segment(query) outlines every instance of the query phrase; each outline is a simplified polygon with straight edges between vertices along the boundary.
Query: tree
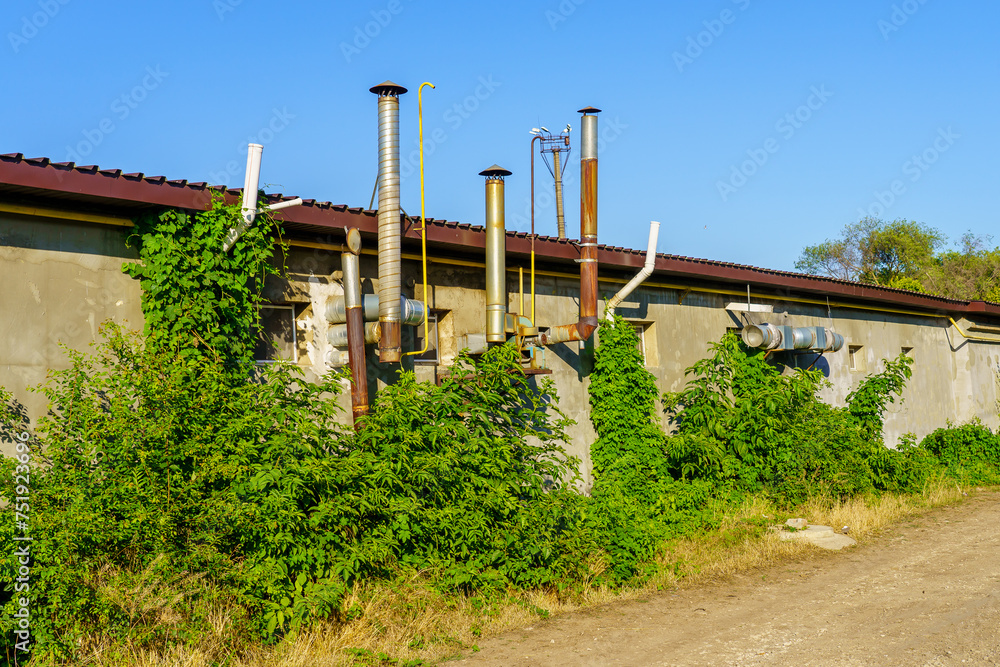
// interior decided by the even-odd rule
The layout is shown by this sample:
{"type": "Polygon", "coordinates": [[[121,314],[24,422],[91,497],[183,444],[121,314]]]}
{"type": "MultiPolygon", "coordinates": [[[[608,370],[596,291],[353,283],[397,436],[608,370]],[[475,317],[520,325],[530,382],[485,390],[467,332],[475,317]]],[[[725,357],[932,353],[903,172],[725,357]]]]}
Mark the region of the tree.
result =
{"type": "Polygon", "coordinates": [[[968,231],[962,238],[960,249],[947,251],[938,254],[926,273],[923,284],[928,292],[945,297],[968,300],[983,300],[1000,302],[1000,248],[986,249],[992,238],[988,236],[978,236],[968,231]]]}
{"type": "Polygon", "coordinates": [[[866,216],[857,222],[846,225],[841,238],[806,247],[795,265],[797,269],[814,274],[896,288],[922,290],[922,280],[935,262],[935,251],[944,244],[946,238],[940,231],[922,223],[900,219],[889,222],[866,216]]]}

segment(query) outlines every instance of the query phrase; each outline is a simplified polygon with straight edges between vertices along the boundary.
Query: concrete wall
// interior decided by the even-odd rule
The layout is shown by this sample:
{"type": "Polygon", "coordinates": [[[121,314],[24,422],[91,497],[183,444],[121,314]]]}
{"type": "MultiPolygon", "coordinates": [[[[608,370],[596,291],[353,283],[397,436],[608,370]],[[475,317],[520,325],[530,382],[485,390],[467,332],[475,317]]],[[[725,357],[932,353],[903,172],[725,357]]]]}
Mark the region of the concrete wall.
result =
{"type": "MultiPolygon", "coordinates": [[[[81,351],[97,338],[100,324],[109,319],[140,329],[143,323],[137,282],[121,272],[123,262],[136,257],[136,253],[126,247],[127,230],[123,228],[35,218],[10,214],[0,214],[0,371],[0,385],[13,392],[16,400],[24,405],[32,416],[42,415],[47,408],[45,396],[27,389],[45,382],[47,370],[68,367],[67,358],[59,343],[81,351]]],[[[10,443],[0,443],[0,450],[10,453],[10,443]]]]}
{"type": "MultiPolygon", "coordinates": [[[[138,283],[120,272],[123,261],[136,257],[126,246],[127,229],[5,215],[0,216],[0,307],[5,316],[0,325],[0,380],[36,417],[46,409],[43,397],[26,389],[43,381],[47,370],[67,366],[58,342],[80,350],[96,339],[99,324],[109,318],[140,329],[142,322],[138,283]]],[[[915,359],[914,374],[904,393],[904,403],[891,406],[886,425],[886,440],[891,446],[908,431],[920,438],[949,421],[962,422],[978,417],[994,428],[998,426],[996,372],[1000,357],[1000,346],[958,338],[945,317],[917,317],[859,309],[840,309],[783,299],[754,298],[754,302],[773,305],[773,315],[751,314],[754,322],[830,327],[845,337],[845,348],[816,361],[832,384],[820,394],[830,403],[843,406],[845,397],[867,374],[881,369],[881,359],[896,357],[904,346],[915,359]],[[851,368],[849,346],[859,346],[851,368]]],[[[643,327],[648,368],[656,377],[661,392],[683,389],[685,369],[708,354],[709,343],[741,324],[740,315],[724,309],[735,298],[719,294],[644,286],[631,295],[617,312],[643,327]]],[[[293,247],[286,258],[289,279],[268,282],[265,292],[271,302],[294,305],[298,343],[298,363],[311,380],[344,362],[346,354],[327,343],[326,303],[341,295],[339,252],[293,247]]],[[[458,351],[457,337],[485,331],[485,279],[481,268],[432,263],[429,270],[430,307],[438,313],[442,367],[415,364],[407,357],[403,367],[416,370],[419,379],[432,380],[451,363],[458,351]]],[[[543,352],[557,389],[562,410],[577,423],[570,430],[570,453],[583,460],[584,487],[590,488],[589,448],[595,437],[589,418],[588,377],[593,365],[593,340],[552,346],[543,352]]],[[[540,275],[536,282],[538,323],[541,328],[574,322],[578,319],[578,279],[540,275]]],[[[369,346],[368,369],[370,392],[393,381],[399,367],[378,365],[373,348],[369,346]]],[[[422,298],[420,263],[406,261],[403,266],[404,294],[422,298]]],[[[374,255],[362,255],[363,293],[377,293],[377,267],[374,255]]],[[[518,274],[508,273],[509,310],[518,311],[518,274]]],[[[816,355],[803,353],[796,362],[787,352],[777,358],[784,364],[808,366],[816,355]]],[[[610,298],[621,284],[601,281],[600,296],[610,298]]],[[[351,418],[348,392],[341,399],[347,419],[351,418]]],[[[411,339],[412,328],[404,327],[404,344],[411,339]]]]}

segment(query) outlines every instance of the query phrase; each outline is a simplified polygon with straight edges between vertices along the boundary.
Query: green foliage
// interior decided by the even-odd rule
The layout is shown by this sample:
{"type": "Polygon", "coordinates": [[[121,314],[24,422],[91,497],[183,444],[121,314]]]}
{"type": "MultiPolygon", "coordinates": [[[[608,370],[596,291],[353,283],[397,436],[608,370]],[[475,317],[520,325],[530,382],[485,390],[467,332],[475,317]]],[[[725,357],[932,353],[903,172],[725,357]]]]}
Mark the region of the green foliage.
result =
{"type": "Polygon", "coordinates": [[[845,226],[841,238],[805,248],[795,266],[802,271],[889,287],[922,291],[921,280],[934,259],[934,252],[944,244],[946,238],[937,230],[921,223],[899,219],[889,222],[866,216],[859,221],[845,226]]]}
{"type": "Polygon", "coordinates": [[[925,437],[920,446],[937,458],[945,467],[949,475],[964,483],[971,484],[993,484],[1000,483],[1000,436],[995,435],[984,425],[978,421],[956,427],[940,428],[925,437]]]}
{"type": "MultiPolygon", "coordinates": [[[[584,499],[572,490],[576,463],[561,450],[567,420],[557,411],[548,383],[536,389],[522,373],[513,350],[497,347],[476,364],[465,358],[441,387],[416,381],[411,373],[380,394],[371,415],[358,434],[342,426],[336,399],[342,385],[337,374],[315,383],[302,381],[293,365],[269,365],[256,382],[236,377],[225,363],[206,355],[183,361],[164,348],[143,347],[139,336],[110,326],[93,355],[71,352],[71,368],[55,372],[45,391],[53,410],[38,426],[35,450],[45,452],[44,463],[31,469],[34,562],[32,567],[33,637],[43,652],[72,657],[81,637],[98,632],[114,643],[129,640],[152,646],[210,631],[206,604],[219,597],[246,609],[243,632],[265,639],[338,613],[345,592],[355,581],[417,570],[432,572],[445,590],[491,590],[561,584],[584,578],[584,562],[595,547],[584,533],[584,499]],[[136,608],[129,591],[145,591],[147,605],[136,608]],[[160,620],[165,607],[176,617],[171,624],[160,620]]],[[[16,563],[6,561],[0,580],[10,588],[16,563]]],[[[2,495],[11,498],[13,478],[6,475],[2,495]]],[[[4,531],[14,525],[11,507],[3,515],[4,531]]]]}
{"type": "Polygon", "coordinates": [[[591,458],[595,476],[599,476],[609,466],[627,454],[634,454],[643,460],[655,460],[662,450],[663,434],[658,424],[654,422],[658,390],[653,375],[646,369],[636,334],[626,321],[617,316],[612,324],[603,319],[598,330],[600,343],[595,350],[594,367],[590,380],[589,391],[592,421],[600,439],[592,447],[591,458]]]}
{"type": "Polygon", "coordinates": [[[412,374],[402,374],[399,382],[380,391],[372,413],[358,432],[356,450],[372,457],[373,468],[366,476],[383,500],[371,506],[360,525],[364,543],[388,548],[394,564],[438,571],[440,584],[450,589],[502,589],[508,586],[528,587],[555,584],[577,572],[590,550],[580,532],[584,499],[573,490],[577,463],[563,452],[564,427],[571,423],[555,406],[554,388],[548,379],[537,389],[521,369],[517,351],[509,345],[492,348],[478,363],[463,356],[440,386],[416,382],[412,374]]]}
{"type": "Polygon", "coordinates": [[[924,292],[955,299],[1000,302],[1000,248],[988,249],[992,237],[975,235],[970,232],[963,235],[954,249],[941,250],[946,238],[940,231],[920,223],[898,219],[892,222],[866,217],[856,223],[846,225],[840,238],[806,247],[795,264],[796,268],[805,272],[899,289],[924,292]]]}
{"type": "MultiPolygon", "coordinates": [[[[213,604],[243,610],[232,617],[233,634],[270,642],[325,617],[355,618],[358,608],[342,610],[345,594],[358,582],[423,574],[444,592],[477,593],[495,601],[514,588],[574,589],[590,583],[600,563],[609,564],[602,581],[618,584],[649,573],[666,540],[714,526],[718,510],[749,492],[763,492],[789,505],[815,494],[844,496],[886,490],[914,490],[943,469],[964,482],[1000,481],[1000,443],[980,423],[936,431],[918,446],[909,438],[895,451],[882,444],[882,419],[910,376],[910,360],[902,356],[862,382],[842,409],[824,405],[815,395],[824,382],[817,371],[797,371],[785,376],[730,334],[711,346],[712,355],[686,370],[690,378],[682,391],[662,397],[674,432],[667,437],[659,426],[656,383],[644,366],[633,329],[620,318],[601,324],[589,394],[595,431],[593,498],[577,493],[577,462],[563,451],[569,419],[558,409],[553,384],[524,376],[516,349],[499,345],[477,360],[462,356],[440,385],[420,382],[409,372],[381,392],[357,431],[346,428],[337,402],[346,378],[338,373],[307,383],[294,365],[252,365],[262,281],[273,272],[272,222],[260,217],[229,253],[221,253],[222,237],[239,222],[238,209],[217,202],[205,213],[164,212],[138,221],[142,262],[124,268],[142,282],[146,328],[144,336],[107,324],[92,353],[67,351],[70,367],[53,372],[43,390],[51,410],[39,423],[31,441],[32,633],[37,657],[77,661],[82,640],[161,649],[211,633],[213,604]]],[[[10,548],[0,558],[2,632],[10,632],[16,559],[10,548]]],[[[0,434],[19,432],[28,426],[24,414],[0,388],[0,434]]],[[[15,497],[15,459],[0,460],[0,497],[15,497]]],[[[13,545],[16,505],[0,507],[0,542],[13,545]]]]}
{"type": "Polygon", "coordinates": [[[747,350],[734,334],[728,334],[712,346],[713,355],[687,369],[692,378],[681,392],[664,396],[664,406],[676,430],[665,446],[670,470],[678,478],[711,480],[717,487],[716,493],[733,494],[762,491],[782,502],[795,504],[815,494],[845,497],[874,491],[918,489],[930,472],[922,452],[886,449],[882,441],[882,421],[886,406],[897,397],[910,373],[908,357],[886,363],[886,371],[866,378],[849,398],[850,409],[835,408],[821,402],[815,394],[824,383],[818,371],[797,370],[786,376],[765,361],[763,352],[747,350]]]}
{"type": "Polygon", "coordinates": [[[265,277],[279,273],[272,264],[274,249],[272,238],[278,227],[264,211],[258,215],[253,224],[246,228],[229,251],[222,250],[227,230],[241,225],[239,205],[226,205],[217,196],[208,211],[188,212],[172,209],[143,214],[135,222],[135,236],[139,238],[140,262],[124,264],[123,271],[140,280],[147,345],[167,348],[185,358],[201,354],[210,354],[231,364],[241,365],[251,361],[259,326],[258,306],[265,277]]]}
{"type": "Polygon", "coordinates": [[[856,389],[846,397],[849,413],[862,429],[866,431],[871,439],[881,440],[884,415],[889,404],[893,403],[901,393],[907,381],[911,376],[913,359],[902,353],[894,360],[883,360],[884,368],[880,373],[870,375],[863,380],[856,389]]]}
{"type": "Polygon", "coordinates": [[[922,281],[927,291],[933,294],[956,299],[981,300],[1000,302],[1000,248],[988,249],[987,245],[992,239],[987,236],[978,236],[968,233],[962,236],[959,249],[939,253],[927,269],[922,281]]]}
{"type": "Polygon", "coordinates": [[[709,485],[673,479],[667,467],[662,429],[655,423],[657,391],[654,377],[646,370],[633,328],[619,316],[611,323],[602,319],[598,333],[600,343],[595,350],[595,364],[590,383],[591,418],[599,438],[590,448],[594,477],[592,510],[598,539],[611,556],[610,573],[614,580],[624,581],[643,571],[650,572],[650,561],[664,540],[672,536],[691,532],[704,524],[703,509],[708,497],[709,485]]]}

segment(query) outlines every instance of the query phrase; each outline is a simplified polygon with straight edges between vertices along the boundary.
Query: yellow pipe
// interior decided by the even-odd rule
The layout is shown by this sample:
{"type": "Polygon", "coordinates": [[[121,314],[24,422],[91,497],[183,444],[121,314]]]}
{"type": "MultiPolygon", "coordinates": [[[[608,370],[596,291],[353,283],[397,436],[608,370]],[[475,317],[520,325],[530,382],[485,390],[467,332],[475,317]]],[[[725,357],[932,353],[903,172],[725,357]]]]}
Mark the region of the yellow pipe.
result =
{"type": "Polygon", "coordinates": [[[535,255],[534,250],[532,247],[530,258],[530,271],[531,269],[530,287],[531,293],[530,297],[531,313],[531,326],[535,328],[535,277],[536,273],[535,268],[535,255]]]}
{"type": "Polygon", "coordinates": [[[518,315],[519,317],[523,316],[524,312],[523,270],[523,267],[518,267],[519,279],[519,306],[518,315]]]}
{"type": "Polygon", "coordinates": [[[131,228],[134,224],[131,219],[119,217],[61,210],[35,206],[25,206],[13,204],[0,203],[0,212],[19,214],[40,217],[44,217],[74,221],[98,223],[131,228]]]}
{"type": "Polygon", "coordinates": [[[436,87],[431,82],[424,82],[418,89],[418,115],[421,205],[421,243],[422,251],[421,255],[423,284],[424,322],[424,344],[421,350],[404,353],[404,356],[425,354],[429,348],[429,312],[428,289],[426,231],[425,200],[424,173],[424,160],[422,118],[422,88],[429,85],[432,89],[436,87]]]}
{"type": "Polygon", "coordinates": [[[969,340],[987,342],[1000,343],[1000,338],[990,338],[978,336],[974,336],[966,334],[952,317],[948,317],[949,321],[955,328],[962,337],[969,340]]]}

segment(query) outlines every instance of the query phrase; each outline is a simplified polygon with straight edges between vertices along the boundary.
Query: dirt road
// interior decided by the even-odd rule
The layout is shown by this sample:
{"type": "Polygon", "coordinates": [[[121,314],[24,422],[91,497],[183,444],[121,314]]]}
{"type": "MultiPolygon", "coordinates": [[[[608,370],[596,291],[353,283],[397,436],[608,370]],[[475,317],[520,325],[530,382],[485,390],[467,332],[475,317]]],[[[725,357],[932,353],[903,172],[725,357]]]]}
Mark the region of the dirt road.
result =
{"type": "Polygon", "coordinates": [[[481,652],[452,664],[505,667],[583,665],[975,665],[1000,664],[1000,494],[983,494],[958,506],[942,509],[887,530],[879,537],[840,552],[825,552],[721,584],[654,596],[646,602],[633,602],[547,620],[483,643],[481,652]]]}

